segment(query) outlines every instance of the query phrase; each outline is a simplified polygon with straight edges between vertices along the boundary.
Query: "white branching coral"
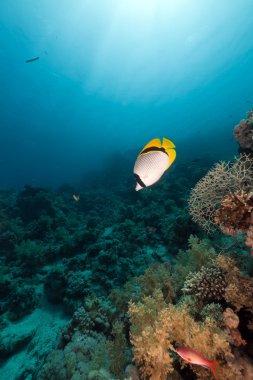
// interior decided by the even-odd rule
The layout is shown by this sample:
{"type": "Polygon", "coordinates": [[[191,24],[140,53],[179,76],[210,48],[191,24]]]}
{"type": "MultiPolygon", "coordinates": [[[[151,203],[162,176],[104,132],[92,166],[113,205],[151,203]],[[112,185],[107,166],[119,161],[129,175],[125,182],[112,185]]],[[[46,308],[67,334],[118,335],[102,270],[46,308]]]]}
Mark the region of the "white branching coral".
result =
{"type": "Polygon", "coordinates": [[[236,158],[234,162],[221,162],[216,164],[196,185],[191,192],[189,200],[189,212],[195,222],[198,224],[209,233],[210,233],[217,229],[217,213],[222,205],[224,198],[230,194],[238,194],[238,192],[243,192],[243,194],[248,194],[253,192],[253,157],[243,154],[236,158]]]}

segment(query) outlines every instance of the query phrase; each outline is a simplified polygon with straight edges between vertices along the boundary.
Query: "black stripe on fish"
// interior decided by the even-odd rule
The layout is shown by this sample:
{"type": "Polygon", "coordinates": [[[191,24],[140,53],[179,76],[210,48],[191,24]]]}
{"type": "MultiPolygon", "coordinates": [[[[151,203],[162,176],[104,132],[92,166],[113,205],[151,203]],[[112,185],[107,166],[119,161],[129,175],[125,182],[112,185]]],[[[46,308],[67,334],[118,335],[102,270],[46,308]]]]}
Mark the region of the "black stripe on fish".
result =
{"type": "Polygon", "coordinates": [[[138,174],[134,173],[134,175],[138,184],[143,188],[147,187],[146,186],[142,180],[140,178],[138,174]]]}
{"type": "Polygon", "coordinates": [[[147,148],[140,153],[142,154],[147,153],[153,151],[159,151],[163,152],[168,155],[166,151],[163,147],[159,148],[160,147],[149,147],[147,148]]]}

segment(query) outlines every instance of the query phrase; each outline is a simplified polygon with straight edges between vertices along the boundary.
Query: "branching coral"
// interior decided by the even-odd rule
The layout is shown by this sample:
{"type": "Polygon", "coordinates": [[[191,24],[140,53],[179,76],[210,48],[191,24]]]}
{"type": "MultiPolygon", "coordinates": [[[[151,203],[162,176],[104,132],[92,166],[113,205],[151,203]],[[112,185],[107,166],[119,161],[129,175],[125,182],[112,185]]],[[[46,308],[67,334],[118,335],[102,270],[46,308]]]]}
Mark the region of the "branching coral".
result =
{"type": "Polygon", "coordinates": [[[230,194],[246,194],[247,196],[253,191],[253,158],[246,155],[240,155],[233,163],[227,162],[221,162],[216,164],[196,185],[191,192],[189,200],[189,211],[194,221],[200,225],[205,230],[210,233],[217,229],[217,220],[214,219],[217,217],[217,212],[224,203],[228,201],[223,199],[230,194]]]}
{"type": "Polygon", "coordinates": [[[183,292],[188,295],[193,295],[204,302],[209,301],[219,300],[223,298],[225,293],[226,283],[225,277],[223,271],[219,268],[215,262],[210,266],[203,266],[199,272],[194,273],[190,273],[186,279],[183,289],[183,292]]]}
{"type": "Polygon", "coordinates": [[[172,278],[174,286],[176,290],[181,290],[187,276],[191,272],[195,272],[199,271],[201,267],[211,260],[216,258],[217,254],[215,250],[208,239],[203,239],[201,240],[197,237],[191,235],[189,239],[189,248],[185,251],[180,250],[177,256],[176,262],[173,268],[172,278]]]}
{"type": "Polygon", "coordinates": [[[207,301],[218,301],[222,299],[233,305],[238,312],[242,308],[246,308],[252,311],[253,309],[253,302],[252,298],[253,290],[253,282],[252,278],[246,277],[240,272],[239,268],[235,265],[235,261],[231,258],[220,255],[209,265],[205,266],[202,266],[200,270],[194,273],[189,273],[184,284],[183,291],[186,295],[190,295],[196,298],[201,304],[207,301]]]}

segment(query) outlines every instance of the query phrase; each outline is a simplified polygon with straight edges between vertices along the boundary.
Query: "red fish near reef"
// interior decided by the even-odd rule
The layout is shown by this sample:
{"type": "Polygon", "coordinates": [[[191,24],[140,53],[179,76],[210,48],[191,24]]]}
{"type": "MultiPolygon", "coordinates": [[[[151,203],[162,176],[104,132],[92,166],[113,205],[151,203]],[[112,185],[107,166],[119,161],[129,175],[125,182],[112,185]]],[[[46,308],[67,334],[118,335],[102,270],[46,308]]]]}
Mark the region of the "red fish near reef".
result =
{"type": "Polygon", "coordinates": [[[184,347],[180,347],[175,350],[178,354],[180,356],[186,361],[191,364],[194,364],[202,366],[207,368],[210,369],[213,375],[216,380],[219,380],[217,374],[217,369],[218,363],[215,361],[210,361],[205,358],[199,353],[190,348],[184,347]]]}

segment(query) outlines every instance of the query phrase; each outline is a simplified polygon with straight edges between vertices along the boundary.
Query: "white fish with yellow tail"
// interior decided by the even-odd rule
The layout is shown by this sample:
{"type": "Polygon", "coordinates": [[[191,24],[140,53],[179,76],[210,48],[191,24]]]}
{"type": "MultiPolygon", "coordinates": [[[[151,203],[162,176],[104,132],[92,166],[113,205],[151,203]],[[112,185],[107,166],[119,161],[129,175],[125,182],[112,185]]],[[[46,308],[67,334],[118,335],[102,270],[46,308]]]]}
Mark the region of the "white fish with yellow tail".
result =
{"type": "Polygon", "coordinates": [[[175,146],[173,142],[166,138],[161,141],[159,138],[155,138],[148,143],[142,150],[139,154],[135,163],[134,168],[134,175],[137,182],[135,190],[138,191],[144,188],[152,185],[158,181],[164,173],[172,164],[176,157],[176,153],[175,146]]]}

